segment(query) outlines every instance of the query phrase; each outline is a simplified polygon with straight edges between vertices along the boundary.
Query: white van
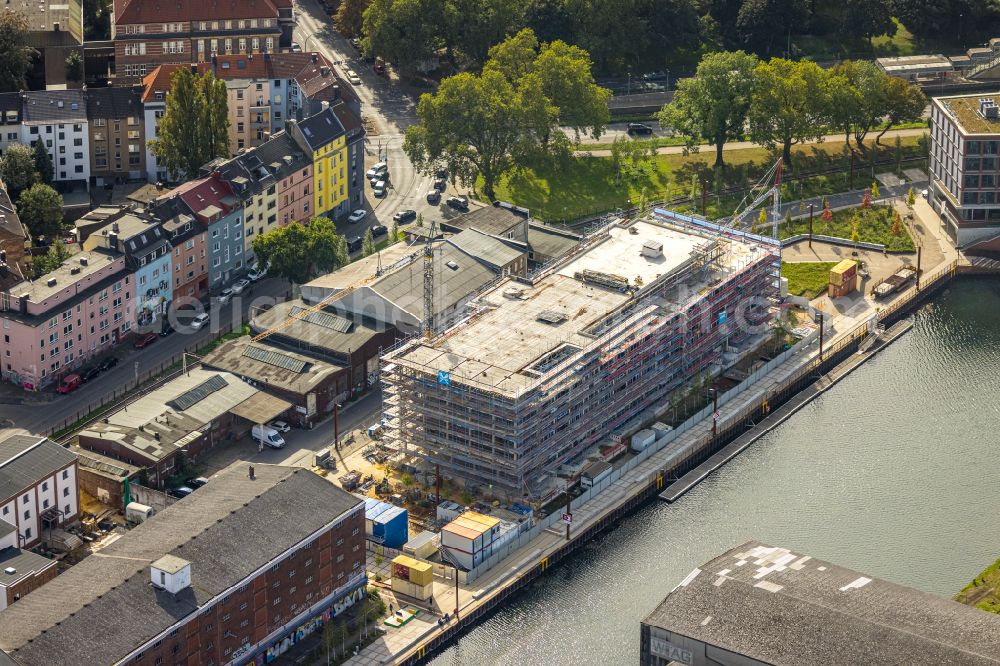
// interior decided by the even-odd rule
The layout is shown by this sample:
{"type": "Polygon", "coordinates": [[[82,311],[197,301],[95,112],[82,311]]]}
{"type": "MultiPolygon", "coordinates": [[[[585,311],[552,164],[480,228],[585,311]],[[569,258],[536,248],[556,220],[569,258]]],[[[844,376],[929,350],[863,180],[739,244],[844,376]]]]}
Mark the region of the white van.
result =
{"type": "Polygon", "coordinates": [[[285,447],[285,442],[277,430],[265,425],[254,425],[252,429],[252,436],[255,442],[261,442],[265,445],[272,448],[279,449],[285,447]]]}

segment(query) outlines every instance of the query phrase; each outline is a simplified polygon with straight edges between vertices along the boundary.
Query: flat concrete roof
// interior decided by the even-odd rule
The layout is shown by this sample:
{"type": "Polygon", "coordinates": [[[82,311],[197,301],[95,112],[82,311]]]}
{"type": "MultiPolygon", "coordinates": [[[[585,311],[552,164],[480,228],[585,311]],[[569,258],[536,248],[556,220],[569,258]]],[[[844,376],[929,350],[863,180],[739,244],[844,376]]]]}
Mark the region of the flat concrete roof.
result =
{"type": "Polygon", "coordinates": [[[308,288],[339,290],[355,285],[368,278],[376,276],[380,267],[383,273],[399,260],[412,255],[419,258],[423,251],[423,247],[410,246],[405,243],[394,243],[377,253],[354,261],[331,273],[318,277],[302,286],[308,288]]]}
{"type": "Polygon", "coordinates": [[[660,298],[643,306],[666,313],[680,310],[684,302],[710,281],[722,277],[749,260],[762,256],[765,250],[739,241],[728,242],[729,250],[718,267],[711,267],[703,276],[694,276],[687,267],[695,250],[713,242],[714,236],[685,232],[681,227],[646,220],[611,227],[607,238],[582,247],[534,283],[507,278],[476,299],[477,314],[428,342],[414,342],[389,355],[387,361],[416,366],[426,372],[448,371],[452,382],[466,382],[503,393],[517,395],[555,366],[554,358],[562,357],[561,363],[596,342],[600,334],[595,329],[623,306],[635,300],[643,288],[672,273],[685,275],[686,280],[698,280],[674,301],[660,298]],[[628,283],[628,288],[605,286],[583,276],[586,270],[628,283]],[[641,251],[646,244],[663,247],[660,256],[643,256],[641,251]]]}
{"type": "Polygon", "coordinates": [[[932,104],[938,105],[955,123],[964,134],[985,134],[989,135],[1000,134],[1000,119],[986,119],[980,112],[980,100],[989,99],[1000,106],[1000,93],[988,94],[981,93],[959,96],[933,98],[932,104]]]}
{"type": "Polygon", "coordinates": [[[886,581],[790,550],[752,541],[731,550],[694,569],[642,623],[768,664],[804,666],[835,664],[874,664],[925,666],[945,664],[1000,665],[1000,617],[933,595],[886,581]]]}

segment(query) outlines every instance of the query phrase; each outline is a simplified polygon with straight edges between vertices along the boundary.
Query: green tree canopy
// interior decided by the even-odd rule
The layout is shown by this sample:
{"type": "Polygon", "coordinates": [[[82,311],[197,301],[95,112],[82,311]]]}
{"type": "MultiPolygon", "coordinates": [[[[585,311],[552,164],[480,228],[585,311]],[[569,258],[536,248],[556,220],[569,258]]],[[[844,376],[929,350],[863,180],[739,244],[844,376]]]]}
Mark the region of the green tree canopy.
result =
{"type": "Polygon", "coordinates": [[[16,200],[20,193],[38,180],[38,175],[32,149],[22,144],[12,144],[0,160],[0,177],[8,190],[12,200],[16,200]]]}
{"type": "Polygon", "coordinates": [[[320,274],[331,272],[348,262],[346,242],[336,231],[332,221],[324,217],[316,217],[306,225],[295,222],[256,237],[253,242],[253,248],[262,265],[268,265],[270,275],[280,275],[297,284],[302,284],[320,274]]]}
{"type": "Polygon", "coordinates": [[[345,37],[352,38],[361,36],[364,17],[364,13],[368,6],[370,0],[341,0],[340,4],[334,18],[334,23],[339,33],[345,37]]]}
{"type": "Polygon", "coordinates": [[[61,239],[58,239],[49,246],[47,253],[33,256],[31,262],[31,268],[33,280],[52,272],[59,268],[71,255],[71,254],[61,239]]]}
{"type": "Polygon", "coordinates": [[[886,93],[889,77],[872,61],[853,61],[847,60],[829,70],[827,114],[832,124],[845,133],[846,141],[850,145],[850,137],[854,137],[856,147],[862,152],[866,151],[864,141],[868,133],[888,112],[886,93]]]}
{"type": "Polygon", "coordinates": [[[35,141],[33,148],[33,158],[34,170],[37,174],[38,181],[50,186],[54,178],[54,165],[51,157],[43,141],[41,138],[35,141]]]}
{"type": "Polygon", "coordinates": [[[801,26],[806,17],[805,4],[799,0],[744,0],[736,20],[736,30],[741,43],[754,52],[765,54],[786,51],[787,40],[793,30],[801,26]]]}
{"type": "Polygon", "coordinates": [[[887,120],[886,125],[876,138],[876,144],[879,144],[885,133],[894,125],[920,120],[927,105],[927,98],[918,86],[896,77],[888,77],[884,80],[883,97],[884,104],[883,111],[887,120]]]}
{"type": "Polygon", "coordinates": [[[27,43],[29,24],[27,19],[23,13],[12,11],[2,11],[0,15],[0,92],[14,92],[26,89],[26,76],[31,66],[31,60],[36,52],[27,43]]]}
{"type": "Polygon", "coordinates": [[[891,0],[844,0],[839,6],[839,33],[845,37],[863,38],[871,45],[872,38],[883,35],[894,36],[897,30],[896,24],[892,19],[892,11],[891,0]]]}
{"type": "Polygon", "coordinates": [[[83,70],[84,62],[81,53],[77,50],[72,50],[65,59],[66,75],[67,79],[71,81],[77,82],[83,79],[83,70]]]}
{"type": "Polygon", "coordinates": [[[158,138],[150,141],[151,150],[174,179],[190,179],[196,177],[201,166],[215,158],[230,155],[228,133],[229,124],[227,95],[224,82],[214,77],[210,71],[202,75],[193,75],[188,67],[177,69],[171,79],[171,89],[168,95],[164,115],[160,120],[158,138]]]}
{"type": "Polygon", "coordinates": [[[31,233],[32,237],[36,239],[41,236],[61,242],[60,235],[63,219],[63,197],[51,187],[42,183],[36,183],[22,192],[17,202],[17,208],[20,219],[28,228],[31,233]]]}
{"type": "Polygon", "coordinates": [[[680,80],[672,102],[663,108],[658,116],[661,125],[672,129],[685,138],[689,147],[693,147],[704,140],[716,147],[715,167],[724,166],[723,147],[727,141],[742,138],[751,101],[754,71],[758,61],[755,57],[742,51],[710,53],[702,59],[698,66],[694,77],[680,80]]]}
{"type": "Polygon", "coordinates": [[[825,72],[815,63],[808,61],[794,61],[778,58],[758,63],[753,73],[753,93],[748,115],[750,136],[753,141],[771,149],[780,145],[786,165],[791,166],[791,146],[797,143],[818,139],[823,133],[827,105],[825,101],[825,72]]]}
{"type": "Polygon", "coordinates": [[[371,228],[368,228],[365,232],[362,242],[362,255],[365,257],[369,256],[375,252],[375,246],[371,228]]]}

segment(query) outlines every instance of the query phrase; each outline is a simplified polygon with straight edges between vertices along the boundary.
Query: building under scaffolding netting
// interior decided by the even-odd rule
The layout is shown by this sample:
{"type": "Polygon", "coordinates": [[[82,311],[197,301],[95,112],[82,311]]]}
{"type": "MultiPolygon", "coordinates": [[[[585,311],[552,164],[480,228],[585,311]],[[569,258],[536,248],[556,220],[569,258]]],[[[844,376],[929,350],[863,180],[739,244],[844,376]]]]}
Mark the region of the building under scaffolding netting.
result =
{"type": "Polygon", "coordinates": [[[724,348],[769,325],[780,265],[778,245],[767,239],[656,216],[652,219],[613,222],[585,239],[574,251],[530,280],[509,277],[483,293],[471,305],[469,317],[429,340],[412,340],[383,357],[386,410],[390,417],[387,435],[400,449],[441,467],[442,475],[513,497],[537,498],[561,464],[574,460],[637,413],[664,400],[673,388],[720,361],[724,348]]]}

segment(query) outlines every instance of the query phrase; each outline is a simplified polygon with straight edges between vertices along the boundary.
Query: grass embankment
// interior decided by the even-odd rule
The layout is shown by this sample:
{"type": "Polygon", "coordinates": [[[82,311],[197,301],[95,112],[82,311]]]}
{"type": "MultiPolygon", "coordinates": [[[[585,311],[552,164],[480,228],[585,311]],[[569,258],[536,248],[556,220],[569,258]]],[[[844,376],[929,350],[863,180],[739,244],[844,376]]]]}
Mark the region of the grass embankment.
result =
{"type": "MultiPolygon", "coordinates": [[[[831,236],[850,239],[852,235],[852,227],[857,219],[858,241],[885,245],[889,252],[914,252],[915,248],[913,241],[904,226],[900,226],[898,235],[892,232],[896,212],[891,206],[877,205],[865,210],[860,207],[837,210],[832,213],[832,218],[828,223],[817,213],[814,217],[813,234],[831,236]]],[[[783,222],[779,225],[779,238],[785,238],[809,232],[808,217],[791,220],[791,224],[783,222]]]]}
{"type": "MultiPolygon", "coordinates": [[[[701,181],[708,180],[707,217],[714,219],[732,214],[749,187],[762,177],[778,158],[775,153],[761,147],[726,151],[726,164],[719,178],[713,169],[714,151],[689,154],[655,155],[626,170],[622,177],[616,181],[611,158],[575,157],[560,163],[524,169],[502,180],[496,188],[496,198],[529,208],[535,217],[551,223],[567,222],[636,204],[644,194],[649,201],[695,195],[687,209],[701,211],[701,181]],[[725,194],[725,188],[740,188],[738,193],[725,194]]],[[[785,170],[786,183],[782,189],[782,198],[787,201],[849,190],[849,158],[842,141],[793,147],[793,165],[785,170]],[[835,169],[839,172],[791,181],[797,174],[835,169]]],[[[902,137],[898,153],[892,145],[872,148],[874,140],[868,142],[870,148],[865,158],[855,160],[854,187],[859,188],[871,181],[874,173],[896,170],[896,160],[924,156],[925,150],[919,136],[902,137]]]]}
{"type": "Polygon", "coordinates": [[[782,262],[781,275],[789,280],[789,293],[798,296],[804,296],[811,300],[826,291],[829,280],[830,270],[837,262],[782,262]]]}
{"type": "Polygon", "coordinates": [[[1000,586],[1000,559],[988,567],[956,595],[955,600],[961,603],[973,606],[981,610],[993,613],[1000,613],[1000,595],[997,590],[1000,586]]]}

